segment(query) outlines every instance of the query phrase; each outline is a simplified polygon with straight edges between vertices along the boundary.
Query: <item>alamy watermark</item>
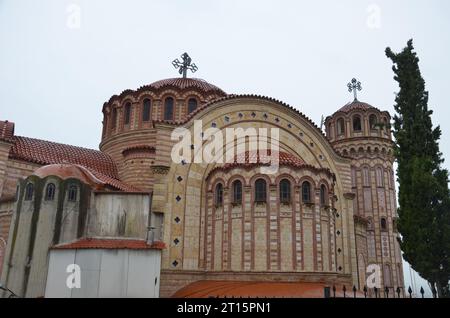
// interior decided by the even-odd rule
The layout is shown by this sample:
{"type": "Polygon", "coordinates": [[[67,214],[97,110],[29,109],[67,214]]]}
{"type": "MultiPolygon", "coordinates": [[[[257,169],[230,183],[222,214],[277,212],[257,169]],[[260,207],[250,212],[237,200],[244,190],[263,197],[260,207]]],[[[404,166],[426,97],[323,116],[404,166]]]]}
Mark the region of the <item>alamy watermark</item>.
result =
{"type": "Polygon", "coordinates": [[[260,169],[262,174],[273,174],[278,172],[279,164],[279,128],[254,128],[250,127],[245,129],[241,128],[225,128],[225,137],[223,131],[215,127],[209,128],[203,131],[203,124],[201,120],[194,121],[193,133],[186,128],[181,127],[174,129],[171,135],[171,139],[178,142],[172,147],[171,157],[173,162],[178,164],[183,163],[216,163],[220,164],[225,163],[237,163],[244,164],[259,163],[263,165],[260,169]],[[248,156],[242,156],[247,150],[248,145],[248,156]],[[254,157],[250,154],[259,154],[254,157]]]}

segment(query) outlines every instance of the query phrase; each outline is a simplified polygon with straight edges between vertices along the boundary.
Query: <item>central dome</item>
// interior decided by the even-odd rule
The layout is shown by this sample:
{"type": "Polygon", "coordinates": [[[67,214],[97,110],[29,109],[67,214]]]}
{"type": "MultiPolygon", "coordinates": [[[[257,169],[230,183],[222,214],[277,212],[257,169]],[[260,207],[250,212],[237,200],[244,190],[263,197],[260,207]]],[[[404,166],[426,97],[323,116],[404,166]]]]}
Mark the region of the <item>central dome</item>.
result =
{"type": "Polygon", "coordinates": [[[147,86],[159,90],[169,88],[173,88],[181,90],[190,90],[192,89],[199,90],[206,94],[213,94],[221,96],[226,96],[227,94],[223,90],[216,86],[202,79],[192,78],[168,78],[170,79],[165,79],[157,81],[147,86]]]}

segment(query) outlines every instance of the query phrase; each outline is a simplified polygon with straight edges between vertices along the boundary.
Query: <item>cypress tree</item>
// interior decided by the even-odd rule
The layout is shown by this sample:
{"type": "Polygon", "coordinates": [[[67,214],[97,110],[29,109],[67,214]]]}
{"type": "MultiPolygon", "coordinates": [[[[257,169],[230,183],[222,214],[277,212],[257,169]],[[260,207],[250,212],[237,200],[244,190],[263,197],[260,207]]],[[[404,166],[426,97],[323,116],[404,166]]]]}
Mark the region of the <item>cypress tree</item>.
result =
{"type": "Polygon", "coordinates": [[[433,129],[431,117],[433,112],[428,108],[428,93],[425,89],[425,83],[419,68],[419,60],[411,39],[400,53],[393,53],[390,48],[386,48],[386,54],[393,62],[394,79],[398,82],[400,89],[396,98],[393,132],[396,144],[395,149],[395,156],[398,164],[397,179],[399,183],[399,192],[398,225],[400,246],[404,254],[404,259],[410,263],[413,269],[429,282],[432,291],[440,297],[450,297],[449,283],[450,277],[450,194],[448,184],[449,172],[441,167],[443,161],[442,154],[439,150],[439,142],[441,131],[439,126],[433,129]]]}

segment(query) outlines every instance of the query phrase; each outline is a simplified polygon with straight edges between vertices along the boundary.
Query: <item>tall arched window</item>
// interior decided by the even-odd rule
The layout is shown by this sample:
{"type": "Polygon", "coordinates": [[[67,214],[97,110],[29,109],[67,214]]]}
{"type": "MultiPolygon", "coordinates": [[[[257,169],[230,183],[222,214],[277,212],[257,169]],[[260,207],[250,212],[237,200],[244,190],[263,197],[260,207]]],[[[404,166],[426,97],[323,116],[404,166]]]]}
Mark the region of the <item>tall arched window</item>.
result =
{"type": "Polygon", "coordinates": [[[45,196],[45,200],[48,201],[53,201],[54,199],[55,194],[56,190],[55,185],[53,183],[49,183],[46,188],[45,196]]]}
{"type": "Polygon", "coordinates": [[[143,103],[142,116],[142,121],[146,122],[150,120],[151,114],[151,100],[149,99],[145,99],[143,103]]]}
{"type": "Polygon", "coordinates": [[[164,120],[173,120],[174,110],[174,100],[172,97],[168,97],[165,99],[164,114],[164,120]]]}
{"type": "Polygon", "coordinates": [[[223,185],[220,183],[218,183],[215,188],[215,203],[216,207],[224,206],[223,205],[223,185]]]}
{"type": "Polygon", "coordinates": [[[376,115],[374,114],[373,114],[369,116],[369,125],[371,130],[376,129],[376,127],[378,120],[376,115]]]}
{"type": "Polygon", "coordinates": [[[75,185],[70,185],[68,191],[68,201],[73,201],[71,202],[77,201],[77,197],[78,187],[75,185]]]}
{"type": "Polygon", "coordinates": [[[305,203],[311,203],[311,185],[308,181],[304,181],[302,185],[302,202],[305,203]]]}
{"type": "Polygon", "coordinates": [[[370,186],[370,174],[369,169],[368,167],[364,167],[362,171],[363,175],[363,186],[368,187],[370,186]]]}
{"type": "Polygon", "coordinates": [[[393,287],[392,284],[391,268],[389,264],[385,264],[384,267],[383,275],[384,281],[384,286],[387,287],[393,287]]]}
{"type": "Polygon", "coordinates": [[[194,98],[190,98],[188,102],[188,114],[189,114],[196,110],[197,106],[197,104],[198,104],[196,99],[194,98]]]}
{"type": "Polygon", "coordinates": [[[355,115],[353,118],[353,131],[357,132],[361,132],[362,130],[361,117],[359,115],[355,115]]]}
{"type": "Polygon", "coordinates": [[[289,180],[285,179],[284,179],[280,181],[279,188],[280,202],[283,203],[290,203],[291,201],[291,184],[289,180]]]}
{"type": "Polygon", "coordinates": [[[131,112],[131,103],[127,103],[125,106],[124,123],[126,125],[130,124],[131,112]]]}
{"type": "Polygon", "coordinates": [[[381,230],[383,231],[387,231],[387,223],[386,218],[381,218],[380,224],[381,226],[381,230]]]}
{"type": "Polygon", "coordinates": [[[267,198],[266,181],[263,179],[257,179],[255,183],[255,202],[266,202],[267,198]]]}
{"type": "Polygon", "coordinates": [[[320,202],[322,206],[325,206],[327,203],[327,190],[326,186],[322,184],[320,188],[320,202]]]}
{"type": "Polygon", "coordinates": [[[34,191],[34,185],[32,183],[28,183],[26,186],[25,193],[25,200],[28,201],[32,200],[33,199],[34,191]]]}
{"type": "Polygon", "coordinates": [[[242,202],[242,182],[239,180],[235,180],[232,185],[233,193],[233,203],[236,204],[241,204],[242,202]]]}
{"type": "Polygon", "coordinates": [[[341,118],[337,120],[337,131],[338,135],[345,135],[345,123],[343,118],[341,118]]]}
{"type": "Polygon", "coordinates": [[[379,167],[376,169],[376,173],[377,185],[379,187],[383,187],[384,185],[384,177],[383,179],[384,175],[383,170],[381,167],[379,167]]]}
{"type": "Polygon", "coordinates": [[[113,108],[112,113],[112,118],[111,127],[114,128],[116,127],[117,121],[117,108],[113,108]]]}
{"type": "Polygon", "coordinates": [[[20,187],[18,184],[16,187],[15,197],[15,201],[17,201],[19,198],[20,192],[19,194],[20,188],[20,187]]]}

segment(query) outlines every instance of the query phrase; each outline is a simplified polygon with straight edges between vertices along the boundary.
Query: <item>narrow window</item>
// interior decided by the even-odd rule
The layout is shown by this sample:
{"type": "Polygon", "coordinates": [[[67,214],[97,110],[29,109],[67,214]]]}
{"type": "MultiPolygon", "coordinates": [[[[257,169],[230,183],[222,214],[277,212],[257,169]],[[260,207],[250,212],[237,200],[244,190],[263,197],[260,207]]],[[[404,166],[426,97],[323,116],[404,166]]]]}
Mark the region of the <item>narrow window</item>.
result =
{"type": "Polygon", "coordinates": [[[143,103],[142,121],[146,122],[150,120],[151,106],[151,100],[149,99],[145,99],[143,103]]]}
{"type": "Polygon", "coordinates": [[[232,185],[233,191],[233,203],[236,204],[241,204],[242,202],[242,182],[238,180],[237,180],[233,182],[233,187],[232,185]]]}
{"type": "Polygon", "coordinates": [[[344,135],[345,133],[345,124],[344,119],[341,118],[337,120],[337,129],[338,135],[344,135]]]}
{"type": "Polygon", "coordinates": [[[355,115],[353,118],[353,130],[356,132],[361,132],[362,128],[361,121],[361,117],[359,115],[355,115]]]}
{"type": "Polygon", "coordinates": [[[130,124],[131,110],[131,103],[127,103],[125,106],[125,111],[124,124],[126,125],[130,124]]]}
{"type": "Polygon", "coordinates": [[[223,204],[223,185],[220,183],[216,185],[215,192],[215,203],[216,207],[222,206],[223,204]]]}
{"type": "Polygon", "coordinates": [[[28,183],[25,190],[26,190],[25,193],[25,200],[28,201],[32,200],[33,199],[34,191],[34,185],[32,183],[28,183]]]}
{"type": "Polygon", "coordinates": [[[197,100],[195,98],[191,98],[190,100],[189,98],[188,105],[188,114],[189,114],[196,110],[197,106],[197,100]]]}
{"type": "Polygon", "coordinates": [[[387,231],[387,223],[385,218],[381,218],[381,223],[380,221],[381,226],[381,230],[383,231],[387,231]]]}
{"type": "Polygon", "coordinates": [[[266,195],[267,197],[266,188],[266,181],[263,179],[257,179],[255,183],[255,202],[261,202],[259,203],[266,202],[266,195]]]}
{"type": "Polygon", "coordinates": [[[377,122],[378,120],[377,121],[377,116],[373,114],[369,116],[369,123],[370,127],[372,130],[376,129],[377,122]]]}
{"type": "Polygon", "coordinates": [[[291,201],[291,184],[289,180],[285,179],[283,179],[280,183],[279,187],[280,195],[280,202],[283,203],[290,203],[291,201]]]}
{"type": "Polygon", "coordinates": [[[376,171],[377,177],[377,186],[379,187],[383,187],[384,185],[383,178],[384,180],[383,176],[383,172],[382,168],[378,167],[376,171]]]}
{"type": "Polygon", "coordinates": [[[370,182],[369,169],[368,167],[364,167],[363,170],[363,186],[368,187],[370,186],[370,182]]]}
{"type": "Polygon", "coordinates": [[[17,201],[19,197],[19,193],[20,189],[19,185],[17,185],[16,190],[15,197],[15,201],[17,201]]]}
{"type": "Polygon", "coordinates": [[[325,185],[321,185],[320,190],[320,202],[322,206],[325,206],[327,202],[327,189],[325,185]]]}
{"type": "Polygon", "coordinates": [[[305,203],[311,203],[311,186],[309,182],[308,181],[304,181],[302,185],[302,201],[305,203]]]}
{"type": "Polygon", "coordinates": [[[69,186],[68,195],[68,201],[73,201],[71,202],[77,201],[77,197],[78,187],[75,185],[71,185],[69,186]]]}
{"type": "Polygon", "coordinates": [[[112,115],[112,120],[111,127],[114,128],[116,127],[117,121],[117,109],[115,108],[113,108],[112,115]]]}
{"type": "Polygon", "coordinates": [[[45,199],[47,201],[53,201],[54,199],[55,193],[55,189],[56,189],[54,184],[53,183],[49,183],[46,188],[45,199]]]}
{"type": "Polygon", "coordinates": [[[165,99],[164,117],[165,120],[173,120],[174,108],[174,99],[171,97],[169,97],[165,99]]]}

